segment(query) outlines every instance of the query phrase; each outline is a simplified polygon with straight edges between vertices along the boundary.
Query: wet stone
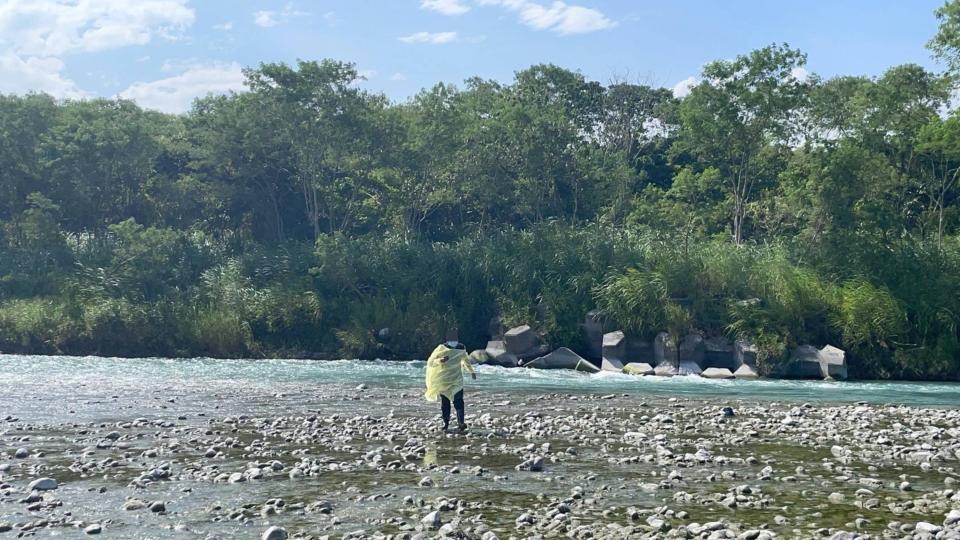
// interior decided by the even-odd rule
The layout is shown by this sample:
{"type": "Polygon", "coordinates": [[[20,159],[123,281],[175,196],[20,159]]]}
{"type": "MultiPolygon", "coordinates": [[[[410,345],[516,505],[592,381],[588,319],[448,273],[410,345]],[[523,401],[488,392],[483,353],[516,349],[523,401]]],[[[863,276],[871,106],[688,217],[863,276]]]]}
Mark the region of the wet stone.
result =
{"type": "Polygon", "coordinates": [[[271,526],[263,532],[261,536],[261,540],[287,540],[288,536],[287,532],[284,528],[277,526],[271,526]]]}
{"type": "Polygon", "coordinates": [[[147,508],[146,502],[139,499],[130,499],[123,504],[123,510],[128,511],[134,511],[141,510],[147,508]]]}
{"type": "MultiPolygon", "coordinates": [[[[602,392],[519,391],[509,388],[467,388],[468,434],[440,434],[437,404],[424,402],[414,388],[372,384],[363,393],[364,407],[357,409],[353,383],[236,389],[236,396],[216,395],[191,410],[181,405],[191,400],[178,396],[175,409],[124,415],[131,401],[111,401],[111,421],[7,426],[0,491],[0,515],[17,522],[12,530],[38,536],[70,526],[78,534],[95,521],[107,536],[140,537],[159,525],[156,536],[255,538],[271,527],[284,528],[292,538],[553,538],[608,540],[627,538],[923,538],[954,538],[960,528],[960,496],[949,479],[958,477],[960,412],[952,409],[759,401],[735,394],[712,400],[602,392]],[[27,483],[43,475],[70,483],[53,492],[28,490],[27,483]],[[31,448],[29,462],[10,458],[18,447],[31,448]],[[175,518],[165,515],[175,500],[175,518]]],[[[145,400],[167,406],[166,389],[145,400]]]]}
{"type": "Polygon", "coordinates": [[[43,477],[45,478],[40,478],[33,481],[28,485],[28,489],[32,490],[43,491],[54,490],[58,488],[59,484],[55,479],[51,478],[43,477]]]}
{"type": "Polygon", "coordinates": [[[433,530],[439,529],[441,525],[441,517],[439,511],[433,511],[428,514],[421,519],[421,524],[423,524],[425,528],[433,530]]]}

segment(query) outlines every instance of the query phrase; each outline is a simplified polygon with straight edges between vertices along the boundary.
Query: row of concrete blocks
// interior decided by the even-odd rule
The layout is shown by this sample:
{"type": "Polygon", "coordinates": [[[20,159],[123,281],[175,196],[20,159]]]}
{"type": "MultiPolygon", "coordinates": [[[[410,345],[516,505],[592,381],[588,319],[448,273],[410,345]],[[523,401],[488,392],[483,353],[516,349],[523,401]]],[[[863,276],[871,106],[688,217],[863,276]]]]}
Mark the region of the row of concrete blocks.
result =
{"type": "MultiPolygon", "coordinates": [[[[525,367],[551,369],[572,369],[589,372],[606,371],[624,372],[639,375],[699,375],[718,378],[747,377],[756,377],[756,350],[745,343],[738,343],[736,359],[722,358],[724,354],[710,354],[714,363],[703,368],[707,358],[705,342],[697,335],[692,335],[682,341],[678,352],[673,340],[665,333],[658,335],[653,344],[637,340],[627,339],[622,332],[611,332],[604,336],[603,356],[600,365],[583,358],[568,348],[562,347],[552,351],[529,326],[525,325],[505,331],[503,340],[490,341],[486,348],[488,363],[508,367],[525,367]]],[[[711,353],[717,353],[717,347],[711,345],[711,353]]],[[[728,347],[730,353],[735,349],[728,347]]]]}
{"type": "MultiPolygon", "coordinates": [[[[551,352],[549,348],[529,326],[524,325],[505,331],[502,341],[489,341],[486,351],[491,364],[509,367],[523,366],[553,369],[562,368],[589,371],[605,370],[644,375],[651,374],[667,376],[678,375],[699,375],[710,378],[754,378],[758,376],[756,347],[744,340],[731,341],[721,337],[705,339],[698,334],[689,334],[680,341],[679,346],[671,336],[665,332],[658,334],[652,343],[628,337],[620,330],[603,334],[600,365],[590,362],[564,347],[551,352]]],[[[791,361],[780,376],[802,378],[846,379],[847,374],[845,352],[828,344],[820,350],[810,346],[799,346],[793,353],[791,361]]]]}
{"type": "MultiPolygon", "coordinates": [[[[602,350],[603,366],[610,364],[610,369],[628,365],[623,359],[652,358],[654,373],[668,375],[698,374],[710,378],[753,378],[758,377],[757,348],[746,340],[731,341],[722,337],[704,338],[698,334],[689,334],[682,339],[678,348],[673,339],[666,333],[659,333],[652,345],[645,342],[628,338],[621,332],[612,332],[603,335],[602,350]]],[[[809,345],[802,345],[793,350],[788,361],[773,376],[788,378],[811,379],[819,378],[831,380],[848,378],[845,351],[831,345],[819,349],[809,345]]]]}
{"type": "Polygon", "coordinates": [[[757,350],[751,343],[741,340],[732,343],[724,338],[705,339],[698,334],[689,334],[678,343],[666,332],[659,333],[652,343],[642,340],[629,338],[620,331],[604,334],[602,344],[602,368],[612,370],[624,370],[635,372],[647,372],[660,375],[700,375],[712,378],[757,378],[757,350]]]}

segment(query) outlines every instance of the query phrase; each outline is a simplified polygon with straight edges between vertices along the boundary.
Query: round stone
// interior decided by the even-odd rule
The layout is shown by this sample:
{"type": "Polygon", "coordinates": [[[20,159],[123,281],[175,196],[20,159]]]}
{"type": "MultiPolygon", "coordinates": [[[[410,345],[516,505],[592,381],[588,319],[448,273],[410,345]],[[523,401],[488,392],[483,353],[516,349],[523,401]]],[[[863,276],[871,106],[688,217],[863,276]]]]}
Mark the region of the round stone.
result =
{"type": "Polygon", "coordinates": [[[288,536],[287,531],[283,528],[276,526],[271,526],[262,533],[261,540],[287,540],[288,536]]]}
{"type": "Polygon", "coordinates": [[[50,490],[54,490],[58,488],[58,483],[55,479],[49,478],[40,478],[31,482],[28,486],[29,490],[45,491],[50,490]]]}

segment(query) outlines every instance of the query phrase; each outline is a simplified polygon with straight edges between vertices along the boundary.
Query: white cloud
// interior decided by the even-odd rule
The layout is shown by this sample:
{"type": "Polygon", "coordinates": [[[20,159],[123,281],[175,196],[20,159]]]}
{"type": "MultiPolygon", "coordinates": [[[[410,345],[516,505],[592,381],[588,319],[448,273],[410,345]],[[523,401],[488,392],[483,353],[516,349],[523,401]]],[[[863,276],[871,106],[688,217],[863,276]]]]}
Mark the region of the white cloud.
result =
{"type": "MultiPolygon", "coordinates": [[[[194,10],[186,6],[189,0],[0,0],[0,92],[13,93],[39,91],[63,98],[80,98],[90,96],[63,74],[65,55],[94,52],[147,44],[155,38],[177,40],[183,31],[194,23],[194,10]]],[[[150,57],[142,57],[137,61],[144,61],[150,57]]]]}
{"type": "Polygon", "coordinates": [[[174,40],[178,33],[194,23],[194,11],[186,6],[187,0],[108,0],[67,2],[56,0],[0,1],[0,47],[26,57],[56,57],[69,53],[107,50],[132,45],[146,45],[155,36],[174,40]]]}
{"type": "Polygon", "coordinates": [[[306,16],[310,15],[310,13],[297,10],[292,2],[288,2],[281,11],[271,10],[262,10],[254,13],[254,23],[259,26],[264,27],[272,27],[286,22],[292,18],[306,16]]]}
{"type": "Polygon", "coordinates": [[[212,26],[216,30],[226,31],[229,31],[233,29],[233,22],[231,21],[226,21],[226,22],[212,26]]]}
{"type": "Polygon", "coordinates": [[[390,80],[393,81],[406,81],[407,79],[406,75],[402,73],[398,72],[396,72],[390,76],[390,80]]]}
{"type": "Polygon", "coordinates": [[[275,12],[271,11],[259,11],[254,14],[254,21],[258,26],[265,27],[271,27],[279,24],[275,17],[275,12]]]}
{"type": "Polygon", "coordinates": [[[458,0],[421,0],[421,9],[425,9],[435,11],[448,16],[460,15],[470,11],[470,7],[462,3],[458,0]]]}
{"type": "Polygon", "coordinates": [[[480,4],[500,6],[517,13],[522,23],[537,30],[549,30],[562,35],[568,35],[581,34],[615,27],[618,23],[612,20],[598,10],[581,6],[568,4],[558,0],[554,1],[549,7],[529,0],[479,0],[480,4]]]}
{"type": "Polygon", "coordinates": [[[680,98],[686,97],[691,92],[692,88],[699,83],[698,78],[691,76],[680,81],[672,87],[673,97],[680,98]]]}
{"type": "Polygon", "coordinates": [[[64,66],[62,61],[53,57],[40,58],[36,57],[23,58],[11,52],[0,53],[0,94],[22,94],[33,91],[40,92],[45,92],[59,98],[80,98],[87,97],[87,93],[77,88],[74,82],[64,77],[61,72],[64,66]]]}
{"type": "Polygon", "coordinates": [[[453,42],[457,39],[457,32],[438,32],[434,33],[426,32],[418,32],[407,36],[397,38],[404,43],[419,43],[442,44],[453,42]]]}
{"type": "Polygon", "coordinates": [[[215,65],[195,66],[178,75],[149,82],[137,82],[118,94],[120,97],[136,101],[140,106],[169,113],[181,113],[187,111],[195,98],[213,94],[222,94],[243,89],[243,77],[240,65],[236,63],[215,65]]]}

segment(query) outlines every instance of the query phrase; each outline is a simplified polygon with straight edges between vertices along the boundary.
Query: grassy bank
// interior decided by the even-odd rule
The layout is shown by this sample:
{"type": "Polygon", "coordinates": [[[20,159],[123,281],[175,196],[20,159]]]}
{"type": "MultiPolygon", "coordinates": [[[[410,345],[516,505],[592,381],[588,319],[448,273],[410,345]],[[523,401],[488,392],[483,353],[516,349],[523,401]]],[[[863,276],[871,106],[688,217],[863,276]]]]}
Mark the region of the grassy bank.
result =
{"type": "Polygon", "coordinates": [[[836,344],[849,351],[852,374],[865,378],[956,378],[959,369],[955,313],[960,313],[960,251],[916,244],[878,257],[872,246],[846,253],[849,272],[837,271],[828,260],[806,260],[787,244],[731,246],[726,240],[682,242],[648,232],[593,224],[577,227],[548,223],[525,231],[503,230],[447,243],[414,242],[391,236],[354,239],[333,235],[311,246],[294,242],[274,249],[229,253],[202,236],[132,227],[129,238],[111,238],[107,264],[91,271],[88,253],[77,253],[76,270],[60,280],[65,284],[53,295],[4,301],[0,307],[0,349],[6,352],[157,356],[263,357],[319,353],[329,357],[408,358],[425,356],[448,326],[457,325],[467,346],[479,349],[487,339],[490,320],[498,315],[506,326],[530,323],[554,345],[586,352],[581,325],[587,311],[601,307],[607,325],[647,339],[662,329],[746,338],[759,345],[762,362],[771,369],[797,344],[836,344]],[[126,248],[131,243],[160,260],[132,265],[126,248]],[[375,330],[390,328],[389,339],[376,339],[375,330]]]}

